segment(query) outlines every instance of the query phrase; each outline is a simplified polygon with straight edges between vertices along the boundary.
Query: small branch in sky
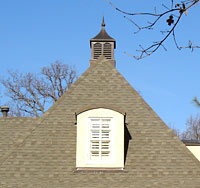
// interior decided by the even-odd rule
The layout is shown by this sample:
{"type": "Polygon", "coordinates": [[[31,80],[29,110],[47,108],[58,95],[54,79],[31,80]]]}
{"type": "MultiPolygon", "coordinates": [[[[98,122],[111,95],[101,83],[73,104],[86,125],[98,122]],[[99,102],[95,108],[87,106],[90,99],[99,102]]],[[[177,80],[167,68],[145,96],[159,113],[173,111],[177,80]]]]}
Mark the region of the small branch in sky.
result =
{"type": "Polygon", "coordinates": [[[143,58],[149,56],[155,52],[162,46],[164,50],[168,50],[164,47],[163,43],[170,37],[168,36],[173,35],[173,39],[177,48],[177,49],[181,50],[183,48],[188,48],[192,49],[193,52],[194,48],[199,48],[199,46],[194,46],[189,44],[188,46],[184,47],[180,47],[177,42],[176,39],[175,34],[175,30],[181,19],[184,12],[187,15],[189,9],[198,3],[200,0],[189,0],[179,1],[181,2],[176,4],[175,5],[174,0],[171,0],[171,4],[170,8],[167,6],[163,4],[161,5],[167,10],[157,14],[157,10],[155,6],[154,11],[154,13],[148,12],[139,12],[137,13],[133,12],[129,12],[122,10],[115,5],[109,0],[106,0],[115,10],[123,14],[124,14],[124,18],[126,19],[134,25],[137,29],[138,30],[133,33],[136,34],[142,30],[153,30],[154,28],[162,18],[166,19],[166,15],[168,17],[166,21],[169,27],[173,26],[170,30],[168,29],[165,31],[161,31],[162,34],[165,35],[160,41],[154,42],[149,46],[145,48],[141,44],[139,45],[140,49],[135,51],[140,52],[139,56],[135,55],[132,55],[126,52],[125,53],[133,57],[138,60],[143,58]],[[143,26],[142,26],[132,19],[131,17],[135,17],[136,16],[143,16],[146,18],[145,16],[148,16],[148,19],[152,17],[153,21],[148,21],[147,19],[147,25],[143,26]]]}

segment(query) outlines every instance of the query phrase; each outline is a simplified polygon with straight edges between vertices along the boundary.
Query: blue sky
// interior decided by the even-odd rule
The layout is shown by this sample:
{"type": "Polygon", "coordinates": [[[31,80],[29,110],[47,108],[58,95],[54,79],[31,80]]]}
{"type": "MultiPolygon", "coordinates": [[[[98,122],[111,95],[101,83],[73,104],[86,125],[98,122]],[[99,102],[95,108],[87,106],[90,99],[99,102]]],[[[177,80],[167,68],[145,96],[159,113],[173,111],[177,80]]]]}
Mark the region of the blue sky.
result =
{"type": "MultiPolygon", "coordinates": [[[[89,40],[93,37],[100,31],[102,17],[104,14],[106,25],[106,30],[117,42],[117,49],[115,50],[116,68],[127,80],[142,96],[166,124],[171,124],[184,131],[186,119],[192,114],[196,115],[200,110],[190,102],[194,96],[200,97],[199,87],[200,51],[198,49],[193,52],[186,50],[178,51],[175,46],[172,39],[167,40],[164,44],[167,49],[167,52],[161,49],[151,56],[142,60],[137,61],[123,52],[134,53],[139,44],[148,45],[153,41],[159,40],[161,36],[159,32],[155,31],[144,31],[134,35],[135,28],[131,23],[124,19],[122,15],[114,10],[105,0],[58,0],[0,0],[1,4],[0,9],[0,58],[1,76],[6,76],[7,70],[17,70],[23,72],[33,72],[38,73],[43,66],[46,66],[55,61],[60,60],[64,63],[75,65],[80,75],[89,67],[90,51],[89,40]]],[[[197,23],[199,4],[190,11],[187,16],[184,15],[177,29],[177,40],[184,46],[190,38],[196,44],[200,43],[198,34],[200,31],[200,27],[197,23]]],[[[127,0],[120,1],[112,0],[121,8],[128,11],[152,11],[156,5],[158,12],[161,8],[159,3],[155,0],[146,1],[146,0],[137,1],[127,0]]],[[[158,30],[167,28],[165,21],[159,23],[158,30]]],[[[143,18],[137,18],[139,23],[143,24],[143,18]]],[[[0,98],[1,104],[5,103],[5,98],[0,98]]]]}

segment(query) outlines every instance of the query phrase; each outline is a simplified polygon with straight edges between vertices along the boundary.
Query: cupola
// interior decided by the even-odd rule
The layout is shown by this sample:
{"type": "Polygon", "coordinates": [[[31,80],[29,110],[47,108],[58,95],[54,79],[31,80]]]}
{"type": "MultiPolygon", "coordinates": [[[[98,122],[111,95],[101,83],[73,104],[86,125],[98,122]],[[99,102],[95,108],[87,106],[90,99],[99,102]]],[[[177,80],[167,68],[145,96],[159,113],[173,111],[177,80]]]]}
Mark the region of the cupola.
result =
{"type": "Polygon", "coordinates": [[[105,25],[104,18],[103,16],[101,27],[102,26],[101,30],[95,37],[90,40],[91,56],[90,65],[94,64],[97,59],[101,56],[103,56],[107,59],[115,66],[114,54],[114,50],[116,47],[116,40],[109,36],[105,29],[105,25]]]}

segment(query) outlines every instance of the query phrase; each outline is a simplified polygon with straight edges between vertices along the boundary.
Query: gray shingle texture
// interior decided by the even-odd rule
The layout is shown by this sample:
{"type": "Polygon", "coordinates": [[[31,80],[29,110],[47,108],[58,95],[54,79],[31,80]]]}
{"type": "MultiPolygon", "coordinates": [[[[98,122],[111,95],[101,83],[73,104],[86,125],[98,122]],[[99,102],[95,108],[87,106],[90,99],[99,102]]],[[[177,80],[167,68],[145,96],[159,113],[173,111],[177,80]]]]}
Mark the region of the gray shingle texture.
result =
{"type": "MultiPolygon", "coordinates": [[[[106,187],[127,188],[200,188],[200,166],[199,162],[163,122],[158,116],[146,103],[142,98],[128,83],[114,67],[104,59],[100,58],[95,65],[91,66],[77,81],[41,118],[31,125],[31,132],[23,131],[23,141],[15,147],[11,148],[10,152],[1,164],[0,169],[0,187],[5,188],[20,188],[24,187],[29,188],[102,188],[106,187]],[[130,134],[130,137],[125,136],[125,140],[129,140],[124,172],[118,172],[100,173],[96,172],[76,173],[75,162],[76,164],[76,138],[75,113],[92,105],[97,106],[109,105],[126,112],[126,132],[130,134]]],[[[10,136],[4,139],[11,140],[10,136]]],[[[22,129],[30,129],[23,126],[22,129]]]]}

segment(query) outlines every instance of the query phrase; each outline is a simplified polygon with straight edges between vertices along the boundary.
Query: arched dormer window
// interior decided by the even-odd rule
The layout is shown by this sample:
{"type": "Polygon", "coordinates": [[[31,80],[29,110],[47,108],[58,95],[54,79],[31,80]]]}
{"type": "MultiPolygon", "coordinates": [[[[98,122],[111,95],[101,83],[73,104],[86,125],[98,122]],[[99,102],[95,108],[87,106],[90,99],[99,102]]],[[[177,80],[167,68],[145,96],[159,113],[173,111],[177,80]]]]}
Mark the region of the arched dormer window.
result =
{"type": "Polygon", "coordinates": [[[114,110],[103,108],[96,108],[92,109],[82,112],[77,115],[77,137],[76,160],[76,165],[77,169],[88,168],[112,168],[123,169],[124,165],[124,115],[114,110]]]}

